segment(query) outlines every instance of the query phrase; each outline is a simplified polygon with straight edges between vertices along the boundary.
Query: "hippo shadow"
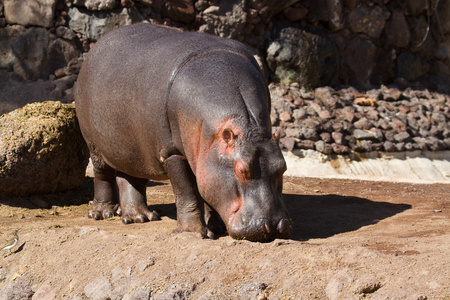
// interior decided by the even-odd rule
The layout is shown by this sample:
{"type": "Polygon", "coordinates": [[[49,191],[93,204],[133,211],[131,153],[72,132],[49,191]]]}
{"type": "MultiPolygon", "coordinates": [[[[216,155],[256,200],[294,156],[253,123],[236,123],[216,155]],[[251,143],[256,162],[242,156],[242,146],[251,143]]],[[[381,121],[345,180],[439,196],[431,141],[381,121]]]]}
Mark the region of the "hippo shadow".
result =
{"type": "MultiPolygon", "coordinates": [[[[337,234],[354,231],[362,227],[375,224],[380,221],[395,215],[411,208],[411,205],[405,204],[397,204],[373,201],[363,198],[351,196],[343,196],[334,194],[320,195],[309,195],[283,194],[283,199],[293,221],[293,227],[291,239],[301,241],[318,238],[327,238],[337,234]]],[[[176,207],[174,203],[166,204],[150,204],[150,208],[157,211],[161,216],[165,216],[176,221],[176,207]]]]}
{"type": "Polygon", "coordinates": [[[172,220],[177,220],[177,211],[176,204],[174,203],[167,203],[163,204],[157,203],[155,204],[148,200],[147,202],[148,204],[148,208],[155,211],[161,216],[167,217],[172,220]]]}
{"type": "Polygon", "coordinates": [[[283,194],[286,207],[293,221],[293,230],[291,238],[295,240],[305,241],[310,239],[330,237],[337,234],[353,231],[365,226],[375,224],[382,220],[393,216],[406,210],[411,208],[411,205],[405,204],[395,204],[384,202],[377,202],[362,198],[351,196],[344,196],[332,194],[322,195],[307,195],[283,194]]]}

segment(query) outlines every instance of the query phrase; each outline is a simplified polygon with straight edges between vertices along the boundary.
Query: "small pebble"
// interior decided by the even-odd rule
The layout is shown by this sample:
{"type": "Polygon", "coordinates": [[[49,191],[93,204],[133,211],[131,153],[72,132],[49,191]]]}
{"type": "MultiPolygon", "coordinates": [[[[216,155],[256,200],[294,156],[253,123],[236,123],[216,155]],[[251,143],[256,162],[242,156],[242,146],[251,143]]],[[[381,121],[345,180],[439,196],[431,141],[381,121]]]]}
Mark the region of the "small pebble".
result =
{"type": "Polygon", "coordinates": [[[80,236],[78,237],[84,236],[92,232],[98,231],[101,229],[97,227],[82,226],[84,227],[81,227],[78,235],[80,236]]]}

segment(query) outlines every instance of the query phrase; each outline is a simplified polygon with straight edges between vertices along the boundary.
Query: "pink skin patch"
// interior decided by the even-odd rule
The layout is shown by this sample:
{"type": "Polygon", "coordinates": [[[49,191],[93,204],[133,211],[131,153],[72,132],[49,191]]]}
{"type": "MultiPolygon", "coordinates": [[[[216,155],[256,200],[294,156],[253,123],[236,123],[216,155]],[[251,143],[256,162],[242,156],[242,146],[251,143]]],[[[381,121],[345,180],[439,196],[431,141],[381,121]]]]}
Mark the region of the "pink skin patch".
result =
{"type": "MultiPolygon", "coordinates": [[[[213,191],[209,187],[213,186],[218,183],[214,175],[210,171],[208,167],[207,158],[211,158],[211,155],[222,155],[231,158],[234,156],[235,146],[238,139],[243,139],[243,134],[241,128],[236,124],[236,120],[233,118],[229,118],[220,123],[217,127],[213,139],[209,145],[201,148],[197,147],[194,152],[196,157],[195,162],[195,173],[199,189],[205,191],[205,197],[212,196],[213,191]]],[[[230,222],[227,224],[233,224],[233,220],[241,208],[242,204],[242,198],[238,195],[228,207],[224,210],[225,218],[230,222]]],[[[250,175],[249,168],[245,163],[240,160],[236,160],[234,166],[234,172],[238,180],[242,183],[247,183],[250,175]]],[[[196,136],[200,135],[202,131],[198,131],[196,136]]],[[[198,138],[199,142],[202,139],[198,138]]]]}
{"type": "Polygon", "coordinates": [[[248,184],[249,179],[251,175],[250,170],[250,169],[246,163],[239,159],[236,159],[234,162],[234,171],[237,178],[240,182],[244,184],[248,184]]]}
{"type": "Polygon", "coordinates": [[[228,224],[232,225],[235,217],[236,217],[237,213],[241,208],[242,204],[242,198],[238,196],[228,208],[226,214],[226,215],[228,219],[228,224]]]}
{"type": "MultiPolygon", "coordinates": [[[[242,138],[242,130],[235,124],[235,119],[231,118],[223,121],[216,128],[216,133],[208,146],[199,147],[202,141],[201,136],[201,128],[199,128],[189,140],[196,141],[190,144],[190,148],[194,149],[192,162],[194,166],[194,173],[196,173],[197,178],[200,176],[209,176],[207,169],[207,164],[205,161],[209,152],[215,150],[218,155],[224,155],[228,157],[233,156],[235,148],[235,143],[238,138],[242,138]]],[[[200,182],[206,183],[206,180],[200,180],[200,182]]]]}

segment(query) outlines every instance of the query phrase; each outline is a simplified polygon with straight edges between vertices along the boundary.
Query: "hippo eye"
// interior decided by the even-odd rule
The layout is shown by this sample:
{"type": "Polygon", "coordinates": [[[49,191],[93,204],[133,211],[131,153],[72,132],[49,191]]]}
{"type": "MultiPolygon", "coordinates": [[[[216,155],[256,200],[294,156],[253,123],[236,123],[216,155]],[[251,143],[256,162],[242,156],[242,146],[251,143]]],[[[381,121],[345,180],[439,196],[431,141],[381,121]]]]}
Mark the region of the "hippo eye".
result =
{"type": "Polygon", "coordinates": [[[247,183],[251,176],[250,170],[247,164],[245,163],[241,160],[237,160],[234,162],[234,166],[235,174],[239,180],[243,183],[247,183]]]}

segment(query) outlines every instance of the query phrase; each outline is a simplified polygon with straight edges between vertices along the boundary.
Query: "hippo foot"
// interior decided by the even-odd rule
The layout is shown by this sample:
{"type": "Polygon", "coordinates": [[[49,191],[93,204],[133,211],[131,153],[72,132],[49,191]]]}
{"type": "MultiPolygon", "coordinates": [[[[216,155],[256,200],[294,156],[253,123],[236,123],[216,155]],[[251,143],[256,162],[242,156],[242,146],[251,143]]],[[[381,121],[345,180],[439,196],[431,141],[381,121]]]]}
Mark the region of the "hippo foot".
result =
{"type": "Polygon", "coordinates": [[[160,218],[159,214],[155,211],[151,211],[147,208],[143,208],[138,208],[132,209],[126,212],[123,212],[121,208],[119,208],[118,214],[122,216],[122,220],[123,224],[140,223],[142,223],[152,221],[160,220],[160,218]]]}
{"type": "Polygon", "coordinates": [[[104,203],[98,203],[94,201],[91,205],[88,215],[88,217],[97,220],[107,219],[113,217],[116,213],[118,208],[118,204],[104,203]]]}
{"type": "Polygon", "coordinates": [[[173,232],[173,233],[192,232],[199,234],[201,238],[208,239],[215,239],[217,238],[213,231],[212,231],[205,226],[195,226],[199,228],[196,228],[188,227],[179,225],[178,226],[173,232]]]}

